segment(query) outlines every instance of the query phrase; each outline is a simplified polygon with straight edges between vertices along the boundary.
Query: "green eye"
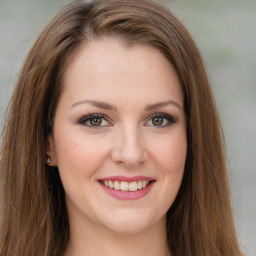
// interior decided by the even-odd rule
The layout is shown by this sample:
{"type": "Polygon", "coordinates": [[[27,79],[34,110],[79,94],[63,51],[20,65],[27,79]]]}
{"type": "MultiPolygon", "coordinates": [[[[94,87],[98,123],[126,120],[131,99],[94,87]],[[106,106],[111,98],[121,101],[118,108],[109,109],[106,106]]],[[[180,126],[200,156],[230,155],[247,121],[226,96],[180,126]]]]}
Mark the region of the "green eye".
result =
{"type": "Polygon", "coordinates": [[[100,126],[102,123],[102,118],[93,118],[89,120],[91,126],[100,126]]]}
{"type": "Polygon", "coordinates": [[[99,128],[104,127],[111,126],[111,124],[105,116],[101,114],[91,114],[86,116],[85,116],[78,120],[78,123],[91,128],[99,128]]]}
{"type": "Polygon", "coordinates": [[[170,115],[163,113],[156,113],[158,114],[154,114],[149,117],[150,119],[148,121],[145,125],[148,126],[152,126],[158,128],[166,127],[171,125],[175,123],[176,123],[176,119],[170,115]]]}
{"type": "Polygon", "coordinates": [[[162,126],[164,122],[163,117],[154,117],[152,120],[152,124],[155,126],[162,126]]]}

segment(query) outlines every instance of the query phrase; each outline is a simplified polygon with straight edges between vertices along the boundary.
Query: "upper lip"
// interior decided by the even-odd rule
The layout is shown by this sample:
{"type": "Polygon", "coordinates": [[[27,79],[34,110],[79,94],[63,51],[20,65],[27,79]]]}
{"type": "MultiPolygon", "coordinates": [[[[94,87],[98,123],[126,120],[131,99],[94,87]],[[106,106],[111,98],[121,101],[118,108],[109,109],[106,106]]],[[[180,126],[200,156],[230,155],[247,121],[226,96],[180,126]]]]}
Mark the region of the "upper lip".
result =
{"type": "Polygon", "coordinates": [[[133,177],[125,176],[108,176],[110,177],[105,177],[101,179],[98,180],[102,181],[106,181],[104,180],[109,181],[109,180],[114,181],[124,181],[128,182],[139,181],[147,180],[145,181],[155,181],[155,179],[151,177],[143,176],[131,176],[133,177]]]}

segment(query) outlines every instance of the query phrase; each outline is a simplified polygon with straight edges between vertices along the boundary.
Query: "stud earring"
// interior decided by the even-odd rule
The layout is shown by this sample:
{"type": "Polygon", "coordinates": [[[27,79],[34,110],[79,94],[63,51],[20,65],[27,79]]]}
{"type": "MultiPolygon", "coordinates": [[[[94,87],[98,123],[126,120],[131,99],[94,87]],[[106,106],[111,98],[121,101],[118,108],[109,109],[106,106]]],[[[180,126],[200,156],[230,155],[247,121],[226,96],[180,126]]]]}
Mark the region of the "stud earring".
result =
{"type": "Polygon", "coordinates": [[[47,163],[50,164],[51,160],[51,159],[48,152],[47,153],[47,163]]]}

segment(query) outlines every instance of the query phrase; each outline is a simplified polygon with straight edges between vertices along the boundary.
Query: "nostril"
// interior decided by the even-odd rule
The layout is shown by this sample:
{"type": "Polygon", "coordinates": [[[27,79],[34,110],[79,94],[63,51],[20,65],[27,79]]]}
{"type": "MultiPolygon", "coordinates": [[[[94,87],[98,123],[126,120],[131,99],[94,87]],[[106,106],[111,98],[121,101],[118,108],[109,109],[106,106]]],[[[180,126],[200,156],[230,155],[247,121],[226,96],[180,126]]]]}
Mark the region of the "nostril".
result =
{"type": "Polygon", "coordinates": [[[129,168],[135,166],[140,165],[147,159],[148,155],[143,142],[139,131],[134,129],[135,125],[131,127],[130,123],[123,128],[119,130],[119,134],[116,134],[116,136],[113,141],[112,148],[111,156],[113,161],[117,164],[120,165],[125,165],[129,168]]]}

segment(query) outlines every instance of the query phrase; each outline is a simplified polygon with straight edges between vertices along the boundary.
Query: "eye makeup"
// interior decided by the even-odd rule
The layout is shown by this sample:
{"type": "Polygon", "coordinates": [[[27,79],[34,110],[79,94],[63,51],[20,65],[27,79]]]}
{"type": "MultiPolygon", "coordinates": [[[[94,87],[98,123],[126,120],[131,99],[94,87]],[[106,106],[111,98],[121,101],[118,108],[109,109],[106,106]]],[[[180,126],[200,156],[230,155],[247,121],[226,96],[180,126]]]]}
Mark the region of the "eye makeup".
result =
{"type": "MultiPolygon", "coordinates": [[[[109,118],[105,115],[100,113],[94,113],[92,114],[86,115],[79,119],[78,120],[78,124],[81,124],[89,128],[94,128],[96,129],[102,127],[106,127],[113,126],[113,124],[111,123],[109,118]]],[[[149,126],[157,128],[162,128],[170,126],[176,123],[177,119],[170,115],[165,113],[155,113],[146,118],[148,119],[147,120],[144,124],[144,126],[149,126]]]]}
{"type": "Polygon", "coordinates": [[[168,114],[164,113],[157,113],[150,115],[146,124],[144,125],[147,126],[153,126],[157,128],[161,128],[169,126],[176,123],[178,121],[174,117],[168,114]]]}

